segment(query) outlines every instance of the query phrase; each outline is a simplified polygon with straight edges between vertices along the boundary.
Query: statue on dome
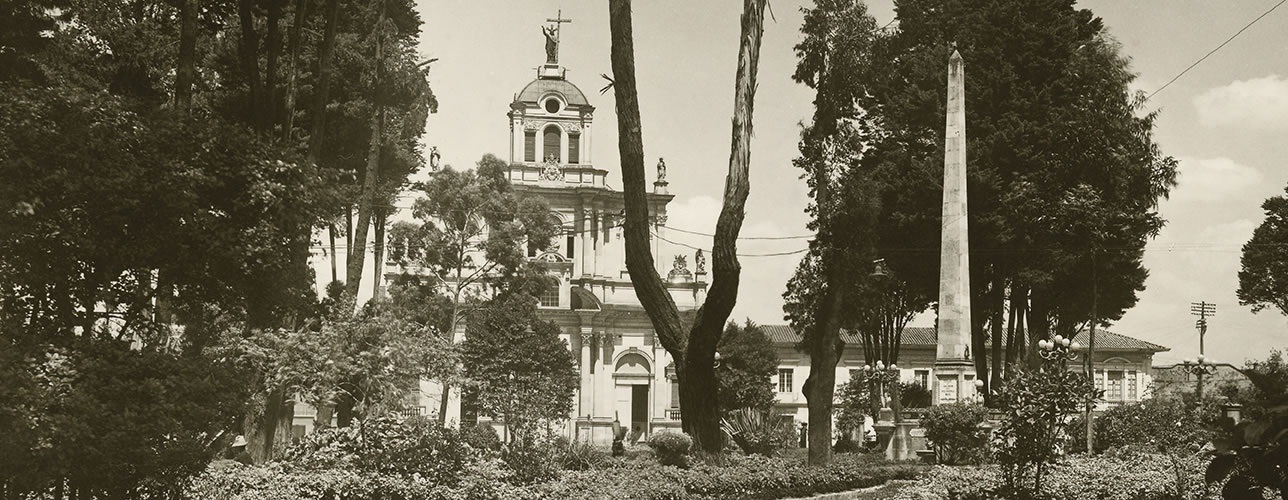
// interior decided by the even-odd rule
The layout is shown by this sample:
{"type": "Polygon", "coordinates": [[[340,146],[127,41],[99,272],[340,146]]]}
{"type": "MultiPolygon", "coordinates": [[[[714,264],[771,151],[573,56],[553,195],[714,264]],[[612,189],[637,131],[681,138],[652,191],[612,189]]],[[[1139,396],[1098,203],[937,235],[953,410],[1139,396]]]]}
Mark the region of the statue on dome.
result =
{"type": "Polygon", "coordinates": [[[700,274],[706,273],[706,258],[704,253],[702,249],[697,249],[695,256],[696,272],[700,274]]]}
{"type": "Polygon", "coordinates": [[[657,177],[656,182],[666,182],[666,172],[667,168],[665,163],[664,158],[659,157],[659,161],[657,165],[657,177]]]}
{"type": "Polygon", "coordinates": [[[558,25],[549,27],[542,26],[542,32],[546,40],[545,47],[547,58],[547,64],[557,64],[558,60],[558,25]]]}

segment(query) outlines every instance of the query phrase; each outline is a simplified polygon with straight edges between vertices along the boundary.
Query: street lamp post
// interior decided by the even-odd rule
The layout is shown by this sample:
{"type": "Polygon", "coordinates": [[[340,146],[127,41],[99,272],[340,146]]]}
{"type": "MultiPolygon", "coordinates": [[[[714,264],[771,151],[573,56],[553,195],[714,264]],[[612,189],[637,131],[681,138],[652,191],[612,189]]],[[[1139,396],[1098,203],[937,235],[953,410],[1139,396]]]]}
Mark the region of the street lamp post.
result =
{"type": "Polygon", "coordinates": [[[1055,335],[1052,339],[1039,341],[1039,350],[1038,355],[1045,360],[1057,363],[1060,369],[1066,369],[1068,362],[1076,359],[1077,355],[1074,351],[1080,349],[1081,345],[1077,342],[1059,335],[1055,335]]]}
{"type": "Polygon", "coordinates": [[[1183,361],[1182,368],[1187,372],[1195,375],[1197,380],[1196,395],[1200,405],[1202,401],[1204,384],[1203,380],[1205,376],[1209,376],[1215,374],[1217,367],[1206,360],[1204,354],[1199,354],[1196,360],[1192,359],[1187,359],[1183,361]]]}

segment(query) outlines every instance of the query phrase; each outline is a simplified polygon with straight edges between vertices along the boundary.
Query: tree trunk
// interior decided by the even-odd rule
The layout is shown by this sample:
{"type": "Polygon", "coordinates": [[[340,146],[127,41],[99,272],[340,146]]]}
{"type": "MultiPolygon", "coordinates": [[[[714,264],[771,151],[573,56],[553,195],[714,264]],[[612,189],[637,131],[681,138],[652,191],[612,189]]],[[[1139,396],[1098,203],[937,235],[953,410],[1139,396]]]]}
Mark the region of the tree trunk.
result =
{"type": "Polygon", "coordinates": [[[262,415],[252,423],[252,430],[247,449],[256,464],[264,463],[272,459],[276,440],[277,431],[285,399],[284,390],[275,389],[268,392],[262,415]]]}
{"type": "Polygon", "coordinates": [[[179,48],[176,71],[175,90],[175,100],[176,110],[183,116],[189,116],[191,107],[193,87],[195,79],[195,60],[197,25],[197,16],[200,9],[200,0],[182,0],[179,48]]]}
{"type": "Polygon", "coordinates": [[[294,17],[289,36],[289,54],[287,84],[283,107],[284,117],[282,135],[283,141],[289,141],[293,135],[295,112],[299,57],[302,41],[303,24],[305,20],[305,13],[308,0],[297,0],[294,9],[294,17]]]}
{"type": "MultiPolygon", "coordinates": [[[[840,281],[826,285],[817,309],[813,338],[808,344],[810,360],[810,373],[803,388],[807,401],[809,426],[808,433],[808,464],[818,466],[827,465],[832,460],[832,442],[833,408],[836,379],[835,369],[843,349],[839,336],[840,327],[839,314],[843,299],[833,284],[839,285],[840,281]]],[[[870,390],[870,397],[876,401],[875,391],[870,390]]]]}
{"type": "Polygon", "coordinates": [[[375,61],[376,67],[372,98],[373,110],[369,148],[358,209],[357,227],[353,231],[352,249],[348,257],[346,291],[355,308],[365,261],[366,240],[376,200],[376,190],[379,184],[379,167],[383,139],[384,109],[379,91],[383,75],[383,27],[385,19],[385,10],[381,7],[375,30],[375,61]]]}
{"type": "Polygon", "coordinates": [[[981,379],[986,383],[984,390],[984,397],[986,402],[992,402],[991,395],[994,387],[1000,387],[1001,379],[1006,361],[1003,356],[1004,332],[1003,325],[1006,302],[1004,280],[999,273],[994,274],[991,293],[991,299],[989,303],[990,319],[990,335],[992,366],[989,377],[981,379]]]}
{"type": "MultiPolygon", "coordinates": [[[[455,343],[457,339],[455,336],[460,314],[460,303],[461,297],[460,284],[460,268],[458,265],[457,274],[457,289],[454,294],[453,298],[451,318],[449,325],[448,331],[444,332],[449,343],[455,343]]],[[[447,421],[447,415],[449,407],[451,386],[446,379],[441,382],[441,389],[439,406],[438,421],[439,425],[445,425],[447,421]]]]}
{"type": "Polygon", "coordinates": [[[270,131],[277,122],[280,108],[277,104],[278,65],[282,48],[280,22],[282,15],[282,0],[267,0],[266,37],[266,55],[265,86],[261,104],[265,122],[264,129],[270,131]]]}
{"type": "Polygon", "coordinates": [[[373,276],[372,295],[373,299],[382,299],[381,290],[382,275],[384,262],[385,240],[386,209],[382,208],[374,209],[374,228],[375,232],[373,240],[373,276]]]}
{"type": "Polygon", "coordinates": [[[254,25],[254,17],[252,9],[253,0],[238,0],[238,12],[241,36],[239,47],[242,69],[248,85],[249,96],[247,101],[248,109],[247,116],[250,122],[256,129],[264,130],[264,111],[259,107],[262,100],[262,91],[259,73],[258,58],[258,40],[254,25]]]}
{"type": "Polygon", "coordinates": [[[335,239],[336,225],[332,222],[328,224],[328,233],[330,257],[329,259],[331,275],[331,283],[338,281],[337,266],[338,256],[336,252],[336,237],[335,239]]]}
{"type": "MultiPolygon", "coordinates": [[[[338,0],[326,0],[324,13],[326,20],[322,44],[319,50],[318,65],[318,77],[312,114],[312,124],[307,157],[310,162],[316,163],[320,157],[322,147],[325,137],[326,108],[329,101],[329,90],[332,77],[332,64],[334,57],[336,41],[336,33],[339,29],[338,11],[338,0]]],[[[346,252],[351,247],[346,246],[346,252]]]]}
{"type": "Polygon", "coordinates": [[[656,270],[649,245],[649,208],[645,183],[643,149],[634,61],[630,0],[611,0],[610,6],[611,56],[617,109],[625,207],[626,265],[638,297],[653,324],[658,339],[684,374],[680,378],[682,425],[703,451],[719,452],[722,446],[718,406],[714,406],[714,353],[725,323],[735,303],[740,274],[736,251],[736,239],[743,223],[745,203],[749,190],[748,176],[754,93],[763,26],[764,0],[745,0],[736,78],[732,144],[722,209],[717,222],[712,251],[712,280],[705,302],[699,309],[692,329],[687,336],[683,332],[678,310],[656,270]]]}

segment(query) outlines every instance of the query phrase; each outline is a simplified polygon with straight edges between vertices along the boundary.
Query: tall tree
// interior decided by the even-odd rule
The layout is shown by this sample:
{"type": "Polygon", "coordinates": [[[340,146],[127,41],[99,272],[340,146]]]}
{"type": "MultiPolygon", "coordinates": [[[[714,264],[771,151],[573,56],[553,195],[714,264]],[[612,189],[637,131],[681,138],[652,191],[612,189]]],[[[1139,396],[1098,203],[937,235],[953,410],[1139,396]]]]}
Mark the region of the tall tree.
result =
{"type": "Polygon", "coordinates": [[[735,89],[732,143],[722,207],[717,223],[712,252],[712,283],[690,329],[686,331],[678,310],[656,270],[650,250],[649,218],[638,94],[636,82],[630,0],[612,0],[610,4],[611,58],[618,122],[625,208],[626,263],[634,289],[651,321],[659,341],[676,363],[679,381],[682,427],[703,451],[718,452],[723,446],[719,407],[708,398],[718,390],[714,370],[715,353],[726,321],[735,304],[741,268],[736,255],[736,240],[745,215],[745,204],[749,189],[748,177],[753,106],[766,0],[744,0],[735,89]]]}
{"type": "MultiPolygon", "coordinates": [[[[434,174],[429,181],[416,185],[424,196],[417,199],[413,212],[419,223],[399,222],[390,231],[391,259],[406,267],[421,269],[429,275],[450,299],[451,310],[445,333],[451,341],[465,315],[492,295],[508,292],[518,295],[534,296],[549,285],[539,264],[526,259],[525,244],[545,249],[561,228],[552,222],[549,208],[541,199],[516,193],[506,177],[507,163],[488,153],[478,162],[476,170],[458,171],[449,166],[434,174]]],[[[450,388],[444,382],[440,403],[439,420],[445,422],[450,388]]]]}
{"type": "Polygon", "coordinates": [[[851,79],[861,86],[854,103],[873,127],[860,162],[863,170],[882,189],[877,252],[912,289],[932,297],[938,280],[934,261],[940,230],[940,182],[943,151],[944,69],[954,44],[965,60],[971,250],[972,350],[980,378],[993,385],[1004,378],[1005,367],[1033,353],[1037,340],[1058,333],[1069,338],[1091,319],[1091,305],[1097,302],[1099,323],[1116,319],[1135,302],[1147,274],[1141,262],[1144,244],[1164,225],[1155,205],[1175,183],[1175,160],[1161,154],[1151,137],[1156,114],[1138,114],[1144,96],[1128,91],[1134,76],[1099,17],[1067,0],[1040,3],[1000,0],[980,4],[956,0],[899,0],[895,27],[874,37],[865,54],[867,70],[851,79]],[[990,335],[1000,343],[990,352],[985,341],[990,335]]]}
{"type": "Polygon", "coordinates": [[[741,326],[729,321],[719,344],[720,365],[715,369],[719,388],[718,396],[721,408],[729,410],[749,408],[767,412],[776,402],[774,379],[779,365],[779,359],[772,342],[759,326],[749,319],[741,326]]]}
{"type": "Polygon", "coordinates": [[[559,328],[554,322],[538,320],[536,302],[531,296],[507,294],[491,300],[471,313],[468,323],[466,339],[461,347],[465,374],[474,390],[481,410],[490,416],[503,418],[506,428],[524,445],[541,423],[566,418],[573,409],[574,395],[579,383],[574,357],[568,344],[559,337],[559,328]]]}
{"type": "Polygon", "coordinates": [[[788,318],[803,335],[802,346],[811,358],[811,370],[803,388],[809,408],[810,464],[822,465],[831,461],[832,409],[836,384],[835,369],[845,346],[839,334],[843,324],[855,322],[843,317],[843,305],[854,298],[855,280],[867,275],[874,252],[874,220],[879,202],[867,182],[844,182],[864,175],[854,168],[864,147],[865,125],[859,122],[860,114],[854,103],[863,89],[860,83],[866,72],[866,58],[875,33],[875,22],[863,3],[848,1],[820,1],[811,9],[805,9],[804,40],[796,46],[799,61],[792,78],[816,90],[814,118],[802,133],[800,148],[802,155],[794,163],[803,170],[814,199],[807,211],[811,217],[809,227],[818,233],[786,291],[788,318]]]}
{"type": "Polygon", "coordinates": [[[1261,205],[1266,218],[1254,232],[1252,238],[1242,247],[1241,268],[1238,274],[1239,286],[1237,293],[1241,305],[1251,306],[1254,313],[1273,307],[1283,314],[1288,316],[1288,258],[1284,258],[1288,250],[1288,197],[1282,195],[1269,198],[1261,205]]]}

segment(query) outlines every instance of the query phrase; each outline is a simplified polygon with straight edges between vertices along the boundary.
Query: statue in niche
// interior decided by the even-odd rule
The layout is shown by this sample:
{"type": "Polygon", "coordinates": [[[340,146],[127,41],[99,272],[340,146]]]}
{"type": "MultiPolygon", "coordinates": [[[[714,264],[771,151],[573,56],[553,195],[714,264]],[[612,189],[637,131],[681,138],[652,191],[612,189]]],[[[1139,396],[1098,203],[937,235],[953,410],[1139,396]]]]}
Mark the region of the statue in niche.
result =
{"type": "Polygon", "coordinates": [[[657,177],[656,182],[666,182],[666,178],[667,168],[665,163],[664,158],[659,157],[659,161],[657,165],[657,177]]]}
{"type": "Polygon", "coordinates": [[[698,249],[695,254],[695,263],[696,273],[702,274],[706,272],[706,258],[704,253],[702,249],[698,249]]]}

